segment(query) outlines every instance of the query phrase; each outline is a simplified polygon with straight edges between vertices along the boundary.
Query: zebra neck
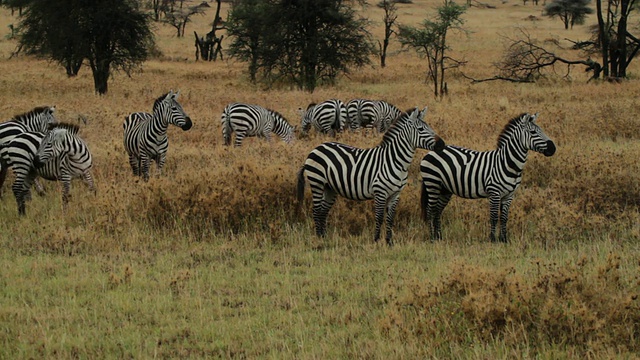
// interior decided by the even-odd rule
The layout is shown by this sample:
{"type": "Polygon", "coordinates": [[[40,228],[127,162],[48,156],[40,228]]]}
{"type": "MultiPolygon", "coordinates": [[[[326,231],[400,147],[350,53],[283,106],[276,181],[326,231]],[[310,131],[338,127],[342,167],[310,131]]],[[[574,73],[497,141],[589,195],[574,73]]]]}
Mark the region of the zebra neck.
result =
{"type": "Polygon", "coordinates": [[[156,130],[160,130],[165,133],[168,128],[169,123],[169,119],[168,114],[165,113],[161,111],[156,111],[155,108],[153,114],[152,119],[153,124],[154,122],[154,127],[156,130]]]}
{"type": "Polygon", "coordinates": [[[523,171],[528,155],[528,150],[522,146],[520,142],[513,139],[496,150],[501,163],[506,163],[511,170],[515,173],[519,174],[523,171]]]}
{"type": "Polygon", "coordinates": [[[384,158],[389,160],[394,168],[399,168],[405,171],[407,171],[414,157],[416,150],[416,148],[412,146],[405,141],[400,141],[400,139],[394,137],[382,142],[378,147],[383,154],[384,158]]]}

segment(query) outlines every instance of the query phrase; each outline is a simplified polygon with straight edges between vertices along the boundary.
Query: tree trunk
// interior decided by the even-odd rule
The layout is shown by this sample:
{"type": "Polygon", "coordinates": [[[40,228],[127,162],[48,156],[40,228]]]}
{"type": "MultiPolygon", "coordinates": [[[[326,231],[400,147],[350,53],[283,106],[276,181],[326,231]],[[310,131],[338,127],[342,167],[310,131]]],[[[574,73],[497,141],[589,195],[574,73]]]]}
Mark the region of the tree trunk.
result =
{"type": "Polygon", "coordinates": [[[104,64],[99,61],[95,62],[91,61],[91,67],[93,75],[94,81],[94,86],[95,92],[101,95],[105,95],[108,91],[108,80],[110,73],[110,64],[104,64]]]}
{"type": "Polygon", "coordinates": [[[627,57],[627,46],[626,42],[627,26],[627,19],[629,11],[629,0],[621,0],[621,7],[620,16],[618,22],[618,28],[617,32],[618,36],[617,41],[617,46],[618,66],[616,70],[617,77],[626,77],[627,57]]]}

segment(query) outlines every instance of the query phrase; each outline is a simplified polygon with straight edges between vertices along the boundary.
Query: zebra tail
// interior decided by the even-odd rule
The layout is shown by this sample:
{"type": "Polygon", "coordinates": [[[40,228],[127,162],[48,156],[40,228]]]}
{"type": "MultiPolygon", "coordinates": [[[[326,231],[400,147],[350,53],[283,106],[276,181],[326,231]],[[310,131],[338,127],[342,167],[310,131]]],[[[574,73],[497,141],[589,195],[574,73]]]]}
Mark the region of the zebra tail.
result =
{"type": "Polygon", "coordinates": [[[298,179],[297,184],[297,196],[296,213],[299,214],[301,213],[302,203],[304,199],[305,183],[305,176],[304,174],[305,168],[304,164],[299,171],[297,175],[298,179]]]}
{"type": "Polygon", "coordinates": [[[229,145],[231,144],[231,135],[232,131],[231,124],[231,118],[230,114],[227,113],[226,108],[222,115],[222,125],[223,129],[222,130],[224,141],[224,145],[228,146],[229,145]]]}
{"type": "Polygon", "coordinates": [[[428,217],[427,210],[429,202],[429,198],[426,186],[422,181],[421,188],[421,212],[423,220],[426,222],[428,221],[428,217]]]}

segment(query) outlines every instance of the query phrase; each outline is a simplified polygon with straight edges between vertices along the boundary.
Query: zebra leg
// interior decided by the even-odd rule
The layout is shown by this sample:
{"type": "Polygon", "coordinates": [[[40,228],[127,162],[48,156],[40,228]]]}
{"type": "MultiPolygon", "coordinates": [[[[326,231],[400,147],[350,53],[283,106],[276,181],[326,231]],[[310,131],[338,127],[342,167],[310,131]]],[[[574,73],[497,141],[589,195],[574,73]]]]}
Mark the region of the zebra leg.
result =
{"type": "Polygon", "coordinates": [[[388,198],[386,210],[387,211],[386,224],[386,241],[389,246],[393,246],[392,236],[393,234],[394,219],[397,206],[399,202],[399,198],[400,192],[393,194],[388,198]]]}
{"type": "Polygon", "coordinates": [[[236,135],[234,145],[236,147],[241,147],[243,140],[246,136],[246,133],[243,131],[236,131],[236,135]]]}
{"type": "Polygon", "coordinates": [[[85,183],[88,187],[91,192],[93,192],[94,196],[96,194],[96,190],[92,175],[91,174],[90,170],[86,170],[83,174],[82,177],[85,183]]]}
{"type": "Polygon", "coordinates": [[[507,224],[510,205],[513,198],[513,194],[512,194],[502,199],[500,210],[500,228],[499,241],[505,243],[509,242],[508,241],[507,224]]]}
{"type": "Polygon", "coordinates": [[[156,176],[158,177],[162,175],[162,170],[166,161],[166,152],[164,153],[159,154],[156,163],[156,176]]]}
{"type": "Polygon", "coordinates": [[[498,222],[499,212],[501,200],[499,195],[492,195],[489,197],[490,207],[490,242],[496,242],[495,231],[496,233],[496,226],[498,222]]]}
{"type": "Polygon", "coordinates": [[[313,203],[313,215],[315,226],[317,236],[323,237],[326,236],[326,223],[328,214],[336,199],[336,193],[332,190],[328,188],[320,189],[312,187],[313,203]]]}
{"type": "Polygon", "coordinates": [[[432,225],[432,239],[438,240],[442,240],[441,225],[441,221],[443,212],[451,198],[453,194],[449,193],[442,193],[437,197],[434,205],[430,206],[433,210],[432,225]]]}
{"type": "Polygon", "coordinates": [[[6,179],[6,177],[8,170],[8,165],[4,163],[3,162],[0,166],[0,198],[2,197],[3,193],[3,185],[6,179]]]}
{"type": "Polygon", "coordinates": [[[129,156],[129,163],[132,169],[133,175],[136,176],[140,176],[140,157],[136,157],[135,155],[131,154],[129,156]]]}
{"type": "Polygon", "coordinates": [[[26,215],[25,203],[27,198],[30,196],[30,189],[34,176],[30,174],[16,174],[16,178],[14,183],[12,187],[13,192],[16,199],[18,210],[19,215],[26,215]]]}
{"type": "Polygon", "coordinates": [[[147,154],[141,154],[140,159],[140,174],[143,178],[143,179],[146,183],[149,179],[149,175],[150,159],[147,154]]]}
{"type": "Polygon", "coordinates": [[[376,194],[374,201],[375,223],[376,221],[374,237],[374,241],[377,243],[380,239],[381,229],[384,218],[384,214],[387,203],[386,195],[382,194],[376,194]]]}
{"type": "Polygon", "coordinates": [[[37,177],[34,180],[34,184],[36,188],[36,191],[39,197],[40,195],[41,197],[45,195],[45,191],[44,187],[37,177]]]}
{"type": "Polygon", "coordinates": [[[62,173],[60,177],[60,181],[61,181],[63,186],[62,195],[62,201],[63,211],[67,211],[70,194],[70,191],[71,175],[67,173],[62,173]]]}

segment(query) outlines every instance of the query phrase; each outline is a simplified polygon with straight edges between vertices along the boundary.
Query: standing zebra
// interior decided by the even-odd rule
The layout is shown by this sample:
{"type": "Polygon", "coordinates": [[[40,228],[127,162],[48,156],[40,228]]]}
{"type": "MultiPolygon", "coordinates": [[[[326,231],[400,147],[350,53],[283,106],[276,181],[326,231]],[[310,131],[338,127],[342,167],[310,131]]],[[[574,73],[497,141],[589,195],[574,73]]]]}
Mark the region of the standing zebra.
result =
{"type": "Polygon", "coordinates": [[[302,134],[306,135],[312,124],[318,132],[329,134],[331,136],[335,136],[336,132],[340,132],[343,131],[347,120],[347,112],[346,107],[342,101],[337,99],[331,99],[317,104],[311,103],[303,113],[301,126],[302,130],[302,134]]]}
{"type": "Polygon", "coordinates": [[[179,93],[171,91],[156,99],[153,106],[153,114],[142,112],[132,113],[126,117],[123,125],[124,129],[124,145],[129,157],[129,163],[135,176],[142,176],[145,182],[149,180],[149,169],[151,160],[156,161],[158,174],[160,174],[166,160],[166,155],[168,147],[167,128],[170,123],[186,131],[192,127],[192,122],[177,100],[179,93]]]}
{"type": "Polygon", "coordinates": [[[230,145],[232,132],[236,132],[235,145],[237,147],[241,146],[243,139],[248,136],[260,136],[270,140],[272,132],[278,135],[288,144],[293,140],[294,134],[294,127],[290,125],[282,115],[272,110],[256,105],[233,103],[225,107],[222,114],[222,131],[225,145],[230,145]]]}
{"type": "MultiPolygon", "coordinates": [[[[28,112],[14,116],[12,119],[0,124],[0,145],[7,144],[18,135],[25,132],[43,132],[47,131],[49,125],[54,124],[58,122],[55,116],[55,106],[43,106],[35,108],[28,112]]],[[[0,161],[0,193],[5,180],[8,169],[8,164],[5,164],[0,161]]],[[[41,185],[36,180],[36,185],[39,193],[43,192],[41,185]]]]}
{"type": "Polygon", "coordinates": [[[376,101],[363,99],[353,99],[347,103],[347,121],[349,129],[353,131],[358,129],[367,127],[372,125],[376,117],[375,108],[376,101]]]}
{"type": "Polygon", "coordinates": [[[402,113],[397,107],[385,101],[379,100],[374,103],[374,111],[375,115],[373,125],[379,132],[384,132],[389,128],[396,118],[400,117],[402,113]]]}
{"type": "Polygon", "coordinates": [[[490,240],[495,241],[495,230],[500,216],[500,230],[499,241],[507,243],[507,224],[509,208],[516,190],[521,183],[523,170],[529,149],[551,157],[556,151],[556,146],[535,122],[538,115],[523,114],[509,121],[500,134],[496,150],[481,152],[453,146],[446,146],[442,152],[428,153],[421,161],[420,170],[423,180],[421,200],[424,219],[429,223],[432,240],[441,238],[441,215],[453,194],[468,199],[489,198],[490,206],[490,240]]]}
{"type": "Polygon", "coordinates": [[[368,149],[361,149],[334,142],[325,143],[312,150],[298,174],[297,196],[299,209],[304,197],[305,177],[309,180],[313,201],[313,216],[317,236],[326,235],[326,224],[327,216],[338,195],[353,200],[367,200],[374,199],[376,226],[374,240],[378,242],[386,209],[386,221],[387,225],[386,242],[392,246],[392,233],[394,216],[400,193],[407,183],[408,169],[417,148],[432,150],[443,148],[445,144],[422,119],[426,111],[426,107],[422,112],[415,108],[410,114],[406,113],[396,121],[385,135],[378,146],[368,149]]]}
{"type": "Polygon", "coordinates": [[[92,164],[91,154],[86,144],[78,135],[79,126],[72,124],[55,124],[47,133],[33,132],[25,132],[17,136],[8,144],[4,144],[0,150],[0,156],[11,165],[16,177],[12,188],[17,202],[19,214],[25,215],[25,201],[29,196],[31,185],[37,176],[54,181],[61,181],[63,185],[63,192],[62,196],[63,208],[66,209],[69,197],[70,183],[73,178],[81,177],[93,192],[95,190],[93,180],[90,171],[92,164]]]}

